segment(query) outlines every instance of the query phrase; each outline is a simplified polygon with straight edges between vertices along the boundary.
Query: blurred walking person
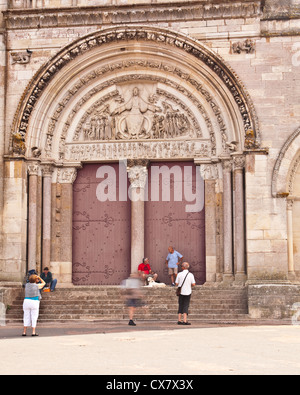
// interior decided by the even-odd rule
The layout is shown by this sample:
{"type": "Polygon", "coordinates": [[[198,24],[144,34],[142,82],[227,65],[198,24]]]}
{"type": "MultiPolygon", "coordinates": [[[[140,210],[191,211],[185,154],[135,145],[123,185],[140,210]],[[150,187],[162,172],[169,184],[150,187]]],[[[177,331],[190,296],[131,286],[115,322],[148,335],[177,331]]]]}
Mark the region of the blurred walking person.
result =
{"type": "Polygon", "coordinates": [[[141,288],[143,284],[138,273],[132,273],[129,278],[125,280],[122,284],[123,290],[123,294],[125,298],[126,302],[126,306],[128,307],[129,317],[129,326],[136,326],[136,323],[134,321],[134,316],[136,308],[143,306],[142,299],[142,293],[141,288]]]}

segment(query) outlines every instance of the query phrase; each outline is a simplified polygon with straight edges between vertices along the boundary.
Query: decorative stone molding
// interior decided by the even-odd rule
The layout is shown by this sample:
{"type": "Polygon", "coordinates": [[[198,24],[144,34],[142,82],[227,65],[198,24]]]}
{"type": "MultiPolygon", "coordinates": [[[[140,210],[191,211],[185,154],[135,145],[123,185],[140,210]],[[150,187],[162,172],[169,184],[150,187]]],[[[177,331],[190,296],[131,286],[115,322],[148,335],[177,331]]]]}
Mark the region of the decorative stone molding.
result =
{"type": "Polygon", "coordinates": [[[158,23],[169,22],[170,20],[181,21],[191,20],[194,21],[201,20],[240,18],[252,18],[261,16],[260,1],[241,1],[234,0],[227,2],[192,2],[181,1],[167,4],[159,4],[151,3],[151,5],[140,4],[128,5],[119,4],[118,8],[105,6],[99,1],[99,5],[92,7],[80,7],[80,11],[76,8],[59,7],[55,1],[55,9],[42,7],[41,5],[33,7],[26,4],[26,0],[22,0],[15,6],[10,2],[10,10],[5,13],[5,19],[7,28],[12,29],[26,29],[39,27],[42,28],[51,28],[65,26],[72,26],[105,25],[110,24],[115,25],[124,23],[128,24],[133,23],[158,23]]]}
{"type": "Polygon", "coordinates": [[[89,162],[87,161],[106,161],[124,159],[132,159],[145,158],[154,160],[155,159],[188,159],[203,158],[207,159],[210,157],[211,149],[209,140],[191,141],[152,141],[146,142],[123,142],[105,143],[96,142],[92,144],[88,143],[68,144],[65,149],[65,160],[89,162]]]}
{"type": "Polygon", "coordinates": [[[145,26],[133,26],[129,28],[120,27],[97,32],[80,39],[59,52],[56,56],[46,64],[31,82],[27,91],[21,101],[13,124],[13,130],[17,130],[25,140],[30,117],[35,106],[42,93],[56,74],[71,61],[90,50],[101,47],[113,42],[122,42],[135,41],[154,42],[160,45],[173,47],[193,56],[199,61],[204,63],[216,77],[221,79],[237,104],[244,124],[245,133],[249,130],[253,130],[257,145],[260,140],[258,124],[253,104],[236,74],[215,54],[210,50],[202,46],[197,42],[181,34],[172,32],[168,30],[158,29],[145,26]]]}

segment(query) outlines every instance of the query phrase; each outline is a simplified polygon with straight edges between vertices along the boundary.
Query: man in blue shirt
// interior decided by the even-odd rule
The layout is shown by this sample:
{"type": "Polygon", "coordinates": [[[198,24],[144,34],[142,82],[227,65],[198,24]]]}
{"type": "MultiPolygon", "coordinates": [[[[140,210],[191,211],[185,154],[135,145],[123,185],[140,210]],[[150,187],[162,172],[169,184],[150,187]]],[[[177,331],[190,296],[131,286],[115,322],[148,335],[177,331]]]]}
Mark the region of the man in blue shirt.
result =
{"type": "Polygon", "coordinates": [[[172,286],[175,286],[175,279],[178,273],[178,267],[183,261],[183,255],[181,254],[177,251],[171,246],[168,249],[169,253],[166,259],[166,264],[169,269],[169,275],[171,276],[172,286]]]}

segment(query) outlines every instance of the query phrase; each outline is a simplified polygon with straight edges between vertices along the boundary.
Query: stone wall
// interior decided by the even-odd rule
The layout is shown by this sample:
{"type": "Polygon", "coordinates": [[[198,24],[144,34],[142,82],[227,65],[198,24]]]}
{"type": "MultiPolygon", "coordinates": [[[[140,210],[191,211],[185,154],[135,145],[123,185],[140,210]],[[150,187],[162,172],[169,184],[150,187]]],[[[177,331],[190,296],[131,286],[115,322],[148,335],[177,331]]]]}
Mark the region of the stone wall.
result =
{"type": "Polygon", "coordinates": [[[293,316],[298,325],[298,320],[300,304],[300,286],[292,285],[276,285],[254,285],[248,287],[248,304],[250,317],[256,319],[289,319],[292,324],[293,316]]]}
{"type": "MultiPolygon", "coordinates": [[[[153,25],[182,33],[201,42],[221,56],[234,70],[252,98],[258,117],[261,145],[265,150],[258,152],[248,152],[246,162],[246,246],[248,279],[252,281],[280,281],[288,279],[286,198],[273,198],[271,192],[272,174],[277,157],[284,143],[300,124],[300,55],[300,21],[297,17],[297,1],[286,3],[292,13],[288,14],[274,3],[257,1],[249,2],[222,2],[208,1],[204,3],[184,1],[170,5],[168,1],[140,1],[127,2],[125,6],[122,1],[105,1],[98,9],[99,1],[88,2],[89,8],[85,8],[86,2],[72,0],[49,2],[45,0],[27,1],[15,0],[9,12],[4,13],[7,29],[7,93],[3,92],[4,82],[0,86],[0,101],[6,94],[6,106],[0,104],[0,109],[6,109],[5,115],[0,113],[0,158],[3,148],[3,132],[5,127],[5,154],[9,152],[11,129],[18,105],[22,102],[22,96],[35,73],[62,48],[85,35],[116,24],[129,24],[153,25]],[[29,9],[24,13],[17,10],[23,7],[29,9]],[[80,10],[68,6],[83,6],[80,10]],[[52,7],[44,10],[40,8],[52,7]]],[[[2,277],[12,277],[25,270],[26,252],[26,227],[27,213],[26,209],[27,201],[26,194],[27,180],[17,163],[7,165],[5,180],[7,186],[3,195],[6,200],[4,231],[5,249],[1,255],[0,268],[2,277]]],[[[0,79],[4,79],[5,51],[0,51],[0,79]]],[[[0,46],[4,47],[3,36],[0,32],[0,46]]],[[[0,163],[0,191],[3,171],[0,163]]],[[[6,4],[0,2],[0,7],[5,10],[6,4]]],[[[70,262],[68,256],[61,261],[70,262]]],[[[57,244],[58,240],[52,239],[52,244],[57,244]]]]}

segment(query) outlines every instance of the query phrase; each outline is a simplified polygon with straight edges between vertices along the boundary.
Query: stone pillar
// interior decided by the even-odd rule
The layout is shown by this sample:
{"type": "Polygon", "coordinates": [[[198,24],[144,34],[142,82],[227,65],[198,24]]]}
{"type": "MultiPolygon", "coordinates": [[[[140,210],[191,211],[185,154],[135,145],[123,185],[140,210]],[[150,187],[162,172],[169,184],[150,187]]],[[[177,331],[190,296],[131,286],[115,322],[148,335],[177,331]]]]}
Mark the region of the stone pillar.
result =
{"type": "Polygon", "coordinates": [[[200,164],[200,173],[205,182],[205,234],[206,256],[206,283],[212,283],[216,282],[217,278],[217,230],[216,207],[216,180],[218,177],[218,170],[217,165],[213,164],[200,164]]]}
{"type": "Polygon", "coordinates": [[[28,270],[37,270],[36,264],[37,244],[37,194],[38,180],[39,164],[35,163],[28,164],[29,184],[29,190],[28,197],[29,195],[28,210],[28,270]]]}
{"type": "Polygon", "coordinates": [[[234,162],[234,168],[235,190],[235,216],[234,214],[235,222],[235,246],[236,268],[235,281],[238,282],[245,283],[246,279],[245,248],[245,215],[244,182],[244,176],[245,158],[242,154],[238,154],[233,156],[234,162]]]}
{"type": "Polygon", "coordinates": [[[22,282],[24,278],[27,268],[27,243],[28,203],[28,186],[27,182],[28,178],[28,172],[27,165],[24,158],[10,157],[6,157],[4,163],[4,187],[3,196],[5,203],[3,210],[3,237],[3,248],[0,255],[0,281],[22,282]]]}
{"type": "Polygon", "coordinates": [[[223,229],[224,245],[224,269],[223,282],[231,282],[234,280],[233,267],[233,239],[232,206],[232,162],[231,158],[226,158],[222,160],[223,172],[223,223],[224,231],[223,229]]]}
{"type": "Polygon", "coordinates": [[[138,266],[141,263],[145,253],[145,214],[144,210],[145,194],[145,190],[148,172],[147,168],[149,162],[145,160],[129,160],[127,169],[130,182],[130,187],[129,196],[131,200],[131,273],[137,272],[138,266]]]}
{"type": "Polygon", "coordinates": [[[42,170],[43,178],[43,216],[42,233],[43,237],[42,238],[42,263],[43,267],[50,267],[51,257],[51,199],[52,193],[51,189],[52,185],[52,178],[53,170],[52,165],[44,165],[42,170]]]}
{"type": "Polygon", "coordinates": [[[76,167],[68,168],[58,168],[57,183],[61,185],[60,200],[60,220],[56,227],[57,229],[57,235],[59,235],[59,254],[55,257],[60,261],[51,261],[51,267],[53,272],[58,280],[60,286],[62,284],[68,285],[72,284],[72,257],[73,237],[72,233],[73,211],[73,184],[77,176],[77,168],[76,167]]]}
{"type": "Polygon", "coordinates": [[[294,254],[294,250],[293,229],[293,206],[294,200],[288,198],[287,203],[287,223],[288,245],[288,276],[289,280],[293,280],[297,277],[295,275],[294,254]]]}

